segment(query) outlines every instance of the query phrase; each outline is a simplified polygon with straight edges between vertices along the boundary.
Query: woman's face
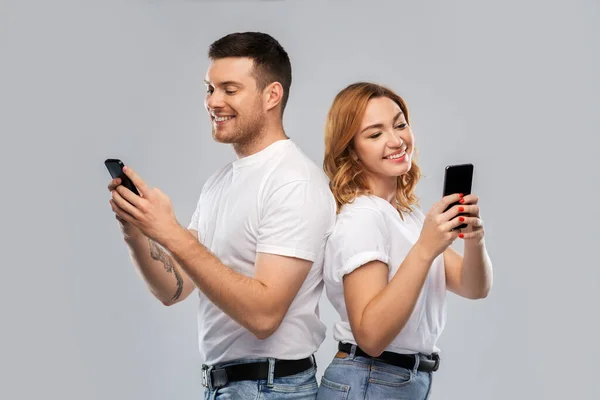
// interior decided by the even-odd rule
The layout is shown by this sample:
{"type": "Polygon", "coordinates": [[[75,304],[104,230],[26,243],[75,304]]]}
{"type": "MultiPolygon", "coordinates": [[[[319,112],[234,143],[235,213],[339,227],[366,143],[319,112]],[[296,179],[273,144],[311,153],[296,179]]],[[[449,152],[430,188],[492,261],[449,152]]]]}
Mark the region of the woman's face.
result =
{"type": "Polygon", "coordinates": [[[353,138],[353,143],[355,152],[370,178],[377,180],[388,180],[407,173],[410,169],[414,146],[414,137],[401,109],[394,101],[387,97],[372,98],[368,103],[360,129],[353,138]]]}

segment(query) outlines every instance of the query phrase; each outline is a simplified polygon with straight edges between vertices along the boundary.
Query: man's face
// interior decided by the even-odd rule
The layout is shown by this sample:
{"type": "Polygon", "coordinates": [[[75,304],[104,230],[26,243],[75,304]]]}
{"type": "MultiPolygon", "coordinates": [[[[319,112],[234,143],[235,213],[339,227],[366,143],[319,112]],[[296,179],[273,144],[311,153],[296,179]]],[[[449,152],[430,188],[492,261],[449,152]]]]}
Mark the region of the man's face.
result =
{"type": "Polygon", "coordinates": [[[205,80],[207,90],[205,105],[211,121],[213,138],[220,143],[240,144],[247,143],[259,135],[264,125],[265,110],[262,96],[257,87],[257,83],[253,74],[254,70],[254,63],[252,59],[232,57],[214,60],[208,68],[205,80]]]}

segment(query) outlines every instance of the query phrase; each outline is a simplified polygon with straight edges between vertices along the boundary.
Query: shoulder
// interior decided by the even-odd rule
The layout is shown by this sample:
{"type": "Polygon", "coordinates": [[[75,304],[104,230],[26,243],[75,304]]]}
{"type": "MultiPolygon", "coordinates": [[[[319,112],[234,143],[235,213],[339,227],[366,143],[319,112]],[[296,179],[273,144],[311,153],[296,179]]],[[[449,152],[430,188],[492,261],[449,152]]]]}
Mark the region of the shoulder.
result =
{"type": "Polygon", "coordinates": [[[340,211],[337,217],[334,231],[332,236],[342,239],[349,235],[366,234],[374,230],[385,232],[386,228],[386,220],[385,215],[377,201],[371,196],[361,195],[354,199],[352,203],[345,204],[340,211]]]}
{"type": "Polygon", "coordinates": [[[210,176],[206,181],[203,187],[203,191],[209,190],[211,188],[220,184],[224,179],[227,176],[231,173],[232,169],[232,163],[228,163],[228,164],[219,169],[210,176]]]}
{"type": "Polygon", "coordinates": [[[320,186],[328,187],[328,180],[323,170],[294,143],[290,139],[282,151],[274,161],[274,167],[269,177],[274,186],[282,186],[286,184],[298,181],[308,181],[315,185],[320,186]]]}
{"type": "Polygon", "coordinates": [[[356,197],[353,201],[342,206],[338,218],[341,220],[348,220],[358,216],[371,219],[378,220],[384,219],[384,213],[378,200],[375,196],[365,195],[361,195],[356,197]]]}
{"type": "Polygon", "coordinates": [[[229,163],[212,174],[205,182],[202,186],[199,197],[197,203],[197,207],[204,201],[206,201],[207,195],[214,192],[216,188],[220,187],[225,180],[225,177],[231,172],[233,164],[229,163]]]}

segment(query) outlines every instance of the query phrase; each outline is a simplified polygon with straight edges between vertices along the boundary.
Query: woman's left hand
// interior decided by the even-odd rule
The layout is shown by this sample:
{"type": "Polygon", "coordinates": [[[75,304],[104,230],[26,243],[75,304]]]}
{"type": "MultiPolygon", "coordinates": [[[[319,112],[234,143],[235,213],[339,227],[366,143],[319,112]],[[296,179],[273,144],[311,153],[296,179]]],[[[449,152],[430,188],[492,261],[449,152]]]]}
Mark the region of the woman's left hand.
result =
{"type": "Polygon", "coordinates": [[[478,203],[479,197],[473,194],[470,194],[463,197],[461,203],[454,207],[463,207],[465,215],[463,216],[464,222],[468,227],[461,229],[461,234],[459,237],[468,241],[479,242],[483,240],[484,234],[483,221],[480,217],[480,211],[478,203]]]}

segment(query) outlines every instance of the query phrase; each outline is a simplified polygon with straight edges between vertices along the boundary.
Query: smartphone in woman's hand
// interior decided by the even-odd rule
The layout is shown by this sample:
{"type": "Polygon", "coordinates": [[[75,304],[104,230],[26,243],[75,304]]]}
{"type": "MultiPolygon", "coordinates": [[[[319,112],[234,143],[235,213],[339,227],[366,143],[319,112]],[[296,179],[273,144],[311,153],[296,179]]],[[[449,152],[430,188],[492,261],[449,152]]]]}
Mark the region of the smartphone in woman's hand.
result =
{"type": "MultiPolygon", "coordinates": [[[[458,165],[450,165],[445,168],[445,172],[443,190],[443,196],[460,193],[466,196],[466,195],[471,194],[473,174],[474,168],[473,164],[460,164],[458,165]]],[[[444,212],[460,203],[456,202],[450,205],[444,212]]],[[[467,227],[466,223],[461,225],[454,229],[462,229],[467,227]]],[[[465,215],[465,213],[460,213],[459,215],[465,215]]]]}

